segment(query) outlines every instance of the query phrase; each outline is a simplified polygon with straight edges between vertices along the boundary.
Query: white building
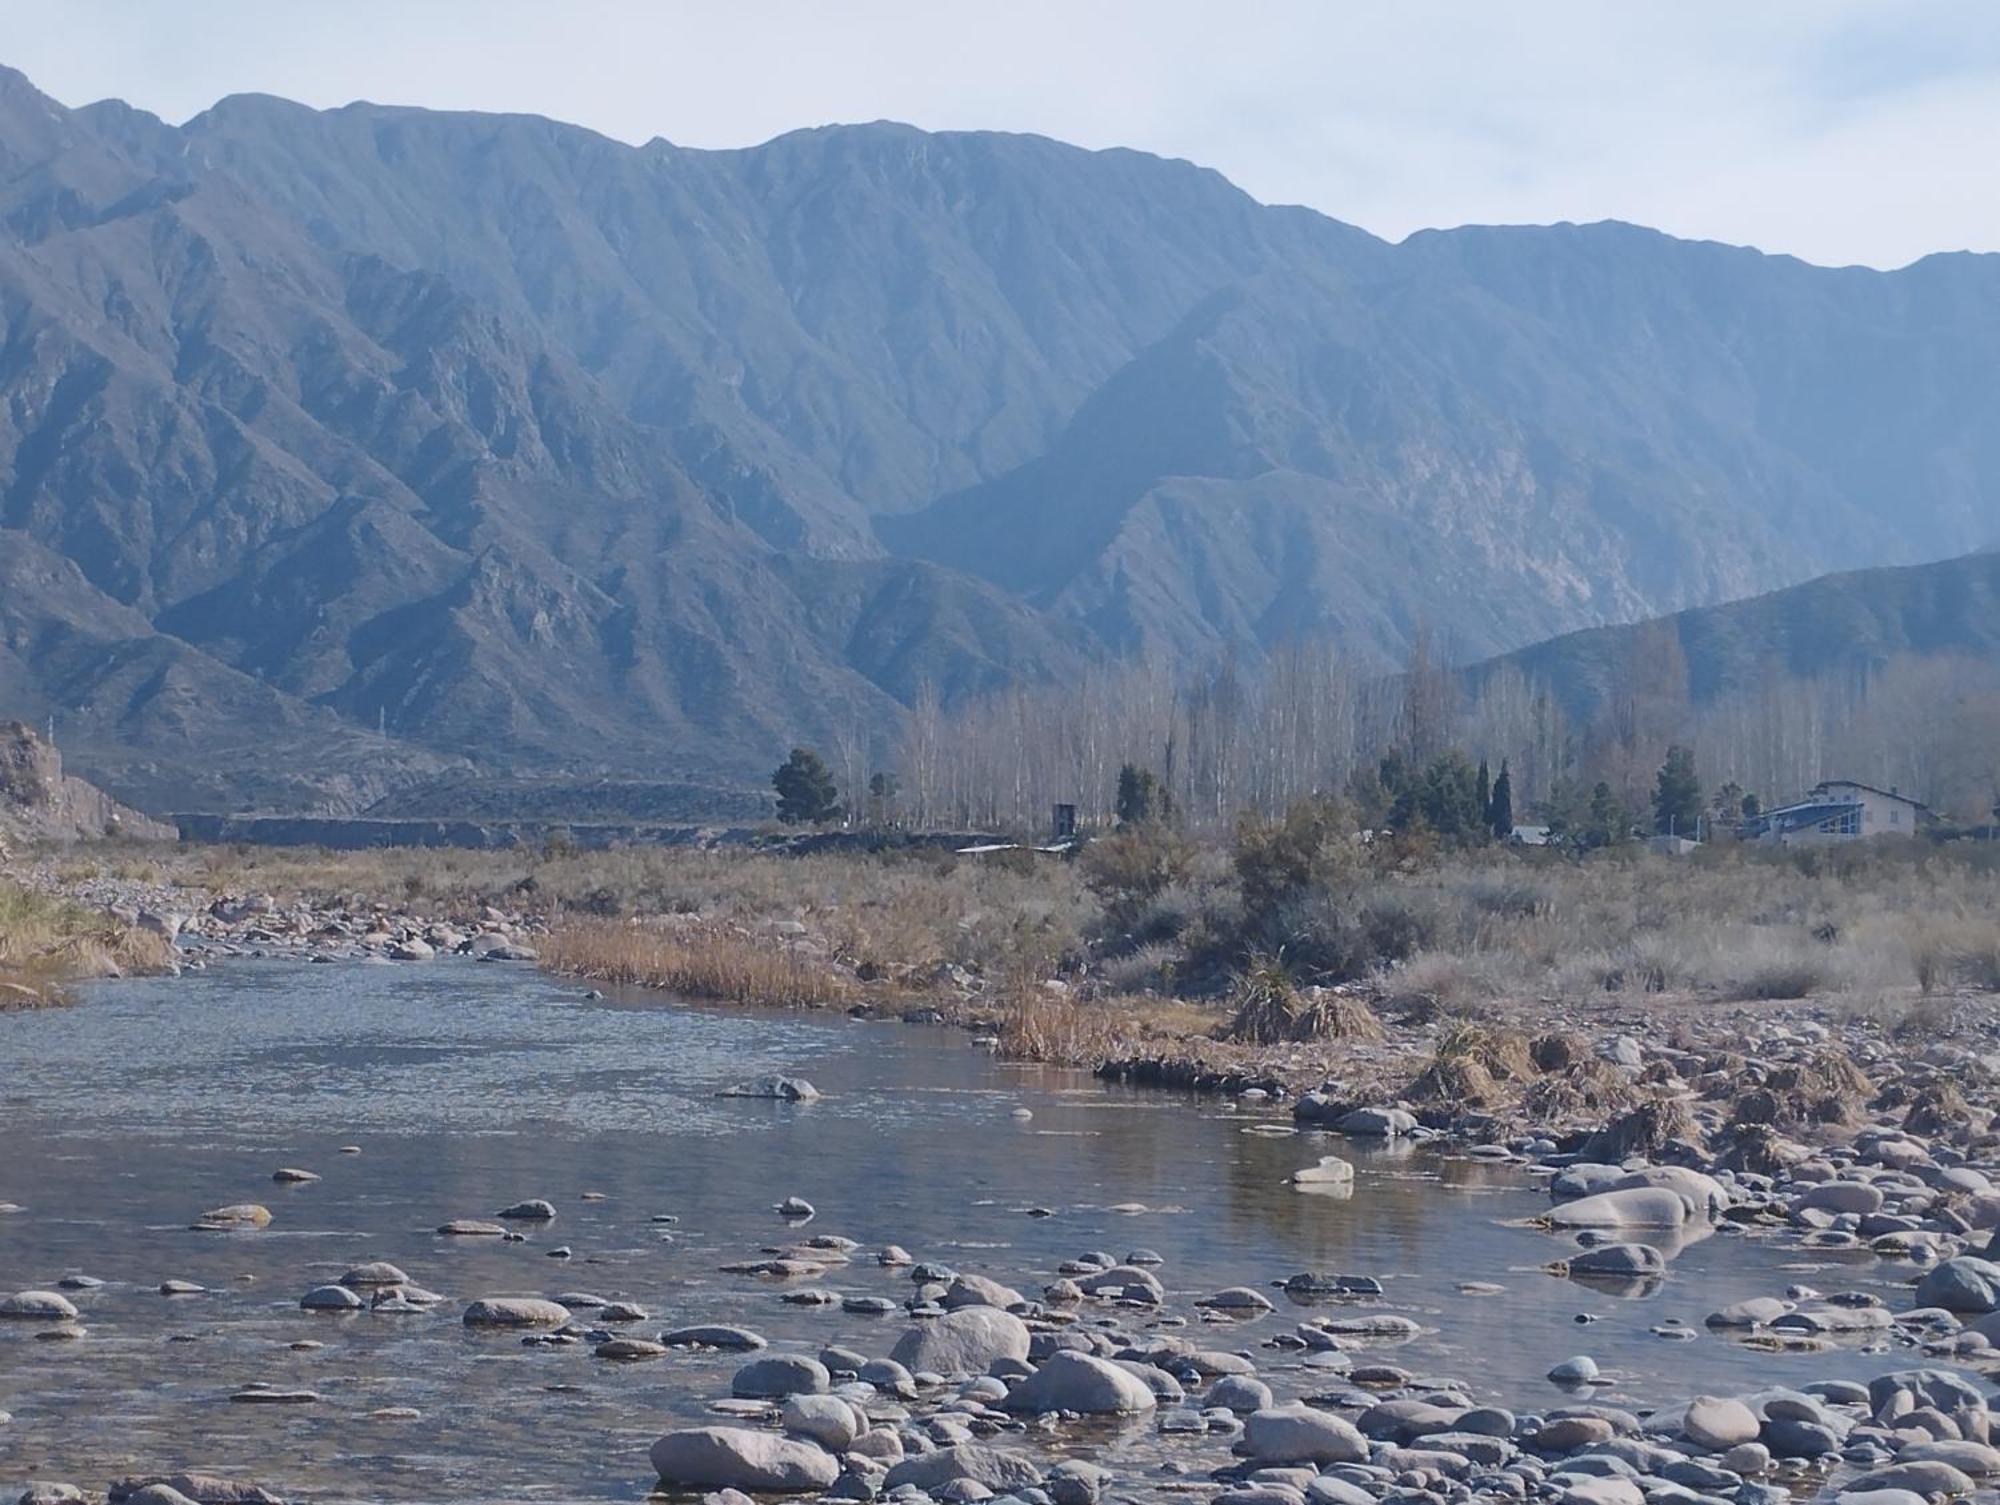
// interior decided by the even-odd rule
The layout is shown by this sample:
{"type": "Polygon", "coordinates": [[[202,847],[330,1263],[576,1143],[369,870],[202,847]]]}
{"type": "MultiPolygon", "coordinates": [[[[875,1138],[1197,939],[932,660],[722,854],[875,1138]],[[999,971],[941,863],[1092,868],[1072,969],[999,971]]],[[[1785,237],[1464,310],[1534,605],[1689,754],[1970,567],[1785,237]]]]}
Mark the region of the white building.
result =
{"type": "Polygon", "coordinates": [[[1893,789],[1885,790],[1853,781],[1833,780],[1818,785],[1800,801],[1762,812],[1745,833],[1758,841],[1779,845],[1811,845],[1843,842],[1888,835],[1916,836],[1931,817],[1927,806],[1893,789]]]}

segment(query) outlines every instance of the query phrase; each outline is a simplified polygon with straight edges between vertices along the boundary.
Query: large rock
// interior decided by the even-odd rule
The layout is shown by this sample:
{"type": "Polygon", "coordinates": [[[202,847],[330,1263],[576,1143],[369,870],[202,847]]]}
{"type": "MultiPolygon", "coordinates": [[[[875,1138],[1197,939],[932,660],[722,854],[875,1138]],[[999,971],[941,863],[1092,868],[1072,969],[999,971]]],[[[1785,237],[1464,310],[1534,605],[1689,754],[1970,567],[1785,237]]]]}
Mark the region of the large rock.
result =
{"type": "Polygon", "coordinates": [[[942,1300],[942,1304],[948,1311],[967,1307],[984,1306],[1005,1309],[1024,1304],[1025,1298],[1020,1292],[978,1274],[959,1274],[953,1279],[942,1300]]]}
{"type": "Polygon", "coordinates": [[[78,1310],[69,1300],[56,1292],[40,1290],[27,1290],[13,1294],[0,1301],[0,1319],[51,1321],[71,1321],[79,1315],[78,1310]]]}
{"type": "Polygon", "coordinates": [[[1885,1197],[1879,1188],[1869,1183],[1850,1181],[1829,1181],[1811,1187],[1795,1198],[1792,1205],[1794,1211],[1821,1210],[1837,1214],[1869,1215],[1881,1210],[1885,1197]]]}
{"type": "Polygon", "coordinates": [[[971,1443],[964,1443],[906,1459],[890,1469],[881,1483],[885,1493],[909,1485],[931,1495],[957,1481],[969,1481],[1001,1495],[1040,1485],[1041,1470],[1033,1459],[1023,1453],[971,1443]]]}
{"type": "Polygon", "coordinates": [[[1936,1306],[1960,1314],[1984,1315],[2000,1308],[2000,1266],[1983,1259],[1967,1256],[1945,1261],[1926,1272],[1918,1284],[1916,1298],[1918,1306],[1936,1306]]]}
{"type": "Polygon", "coordinates": [[[1297,1405],[1260,1410],[1246,1418],[1240,1450],[1259,1466],[1350,1463],[1367,1461],[1368,1442],[1354,1425],[1339,1417],[1297,1405]]]}
{"type": "Polygon", "coordinates": [[[1157,1402],[1154,1392],[1143,1380],[1111,1361],[1072,1351],[1057,1352],[1009,1392],[1004,1404],[1009,1411],[1037,1414],[1065,1411],[1087,1415],[1134,1414],[1153,1410],[1157,1402]]]}
{"type": "Polygon", "coordinates": [[[1414,1132],[1418,1125],[1413,1115],[1401,1108],[1365,1107],[1350,1111],[1338,1119],[1335,1126],[1339,1132],[1353,1137],[1370,1138],[1392,1138],[1405,1136],[1414,1132]]]}
{"type": "Polygon", "coordinates": [[[1338,1156],[1330,1155],[1321,1158],[1315,1165],[1298,1170],[1290,1178],[1291,1184],[1305,1186],[1330,1186],[1353,1185],[1356,1175],[1355,1168],[1352,1163],[1338,1156]]]}
{"type": "Polygon", "coordinates": [[[1846,1490],[1854,1493],[1895,1490],[1905,1490],[1930,1498],[1968,1496],[1976,1489],[1975,1481],[1963,1472],[1945,1463],[1934,1461],[1899,1462],[1853,1479],[1846,1490]]]}
{"type": "Polygon", "coordinates": [[[780,1416],[781,1425],[788,1434],[815,1442],[837,1453],[847,1451],[868,1427],[866,1416],[841,1396],[826,1394],[793,1394],[785,1399],[780,1416]]]}
{"type": "Polygon", "coordinates": [[[1579,1252],[1568,1260],[1568,1270],[1574,1275],[1626,1278],[1641,1278],[1662,1275],[1668,1262],[1660,1249],[1641,1243],[1608,1243],[1579,1252]]]}
{"type": "Polygon", "coordinates": [[[557,1302],[535,1298],[511,1297],[488,1297],[468,1303],[463,1316],[464,1325],[478,1327],[523,1328],[561,1327],[570,1321],[570,1311],[557,1302]]]}
{"type": "Polygon", "coordinates": [[[984,1374],[997,1359],[1027,1360],[1031,1336],[1021,1319],[992,1307],[974,1305],[919,1323],[906,1331],[893,1348],[889,1357],[914,1373],[930,1372],[949,1376],[984,1374]]]}
{"type": "Polygon", "coordinates": [[[259,1204],[243,1203],[213,1208],[200,1215],[190,1226],[197,1231],[237,1231],[263,1229],[273,1220],[269,1209],[259,1204]]]}
{"type": "Polygon", "coordinates": [[[831,1386],[831,1377],[827,1367],[815,1359],[794,1355],[773,1355],[752,1361],[737,1370],[731,1381],[731,1393],[738,1398],[769,1399],[804,1394],[824,1394],[831,1386]]]}
{"type": "Polygon", "coordinates": [[[715,1095],[724,1098],[741,1098],[777,1101],[808,1102],[816,1100],[822,1095],[810,1081],[781,1074],[772,1074],[723,1089],[715,1095]]]}
{"type": "Polygon", "coordinates": [[[706,1426],[667,1433],[655,1441],[650,1450],[650,1460],[663,1485],[679,1489],[734,1489],[759,1493],[813,1493],[831,1487],[841,1472],[835,1457],[813,1443],[794,1440],[774,1433],[727,1426],[706,1426]]]}
{"type": "Polygon", "coordinates": [[[1757,1440],[1761,1430],[1760,1420],[1750,1407],[1735,1399],[1705,1395],[1698,1397],[1689,1404],[1682,1418],[1681,1433],[1691,1442],[1707,1450],[1720,1452],[1741,1444],[1757,1440]]]}
{"type": "Polygon", "coordinates": [[[1551,1225],[1560,1228],[1613,1230],[1635,1228],[1680,1228],[1694,1218],[1687,1197],[1668,1187],[1640,1186],[1603,1192],[1554,1206],[1548,1215],[1551,1225]]]}
{"type": "Polygon", "coordinates": [[[699,1324],[666,1331],[659,1340],[670,1347],[707,1348],[728,1351],[750,1351],[765,1348],[768,1342],[763,1336],[745,1328],[721,1324],[699,1324]]]}

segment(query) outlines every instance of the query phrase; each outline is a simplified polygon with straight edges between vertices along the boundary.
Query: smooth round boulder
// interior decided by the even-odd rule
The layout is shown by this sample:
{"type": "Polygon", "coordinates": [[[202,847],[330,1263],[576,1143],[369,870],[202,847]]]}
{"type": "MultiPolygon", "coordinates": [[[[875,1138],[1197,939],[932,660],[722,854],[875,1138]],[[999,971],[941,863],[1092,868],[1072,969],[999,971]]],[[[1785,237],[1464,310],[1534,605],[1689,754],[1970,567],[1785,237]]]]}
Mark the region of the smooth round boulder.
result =
{"type": "Polygon", "coordinates": [[[1948,1464],[1935,1461],[1899,1461],[1850,1481],[1848,1489],[1856,1493],[1889,1490],[1908,1491],[1928,1498],[1968,1496],[1978,1487],[1970,1476],[1948,1464]]]}
{"type": "Polygon", "coordinates": [[[1878,1212],[1883,1205],[1884,1195],[1880,1188],[1865,1182],[1836,1180],[1820,1183],[1808,1189],[1793,1200],[1791,1208],[1795,1211],[1821,1210],[1837,1214],[1851,1214],[1865,1216],[1878,1212]]]}
{"type": "Polygon", "coordinates": [[[1340,1133],[1359,1138],[1395,1138],[1409,1135],[1418,1128],[1417,1120],[1407,1111],[1399,1108],[1365,1107],[1348,1112],[1337,1120],[1335,1127],[1340,1133]]]}
{"type": "Polygon", "coordinates": [[[534,1222],[551,1222],[557,1217],[557,1209],[549,1202],[542,1199],[530,1199],[513,1204],[499,1211],[496,1216],[504,1220],[534,1222]]]}
{"type": "Polygon", "coordinates": [[[890,1469],[882,1481],[883,1492],[892,1492],[907,1486],[935,1496],[958,1481],[971,1481],[997,1493],[1010,1493],[1039,1486],[1044,1472],[1034,1459],[1024,1453],[967,1442],[907,1458],[890,1469]]]}
{"type": "Polygon", "coordinates": [[[242,1203],[213,1208],[202,1214],[189,1226],[196,1231],[245,1231],[266,1228],[273,1219],[267,1207],[252,1203],[242,1203]]]}
{"type": "Polygon", "coordinates": [[[535,1298],[511,1297],[490,1297],[476,1300],[468,1304],[463,1315],[464,1325],[471,1327],[516,1328],[560,1327],[571,1321],[568,1309],[556,1302],[535,1298]]]}
{"type": "Polygon", "coordinates": [[[57,1292],[41,1290],[24,1290],[0,1300],[0,1319],[50,1321],[73,1321],[79,1316],[78,1309],[66,1298],[57,1292]]]}
{"type": "Polygon", "coordinates": [[[1248,1287],[1234,1287],[1222,1290],[1196,1300],[1195,1305],[1236,1315],[1255,1315],[1274,1311],[1273,1303],[1260,1292],[1248,1287]]]}
{"type": "Polygon", "coordinates": [[[1337,1416],[1295,1405],[1263,1409],[1246,1417],[1239,1450],[1259,1466],[1352,1463],[1367,1461],[1368,1442],[1353,1424],[1337,1416]]]}
{"type": "Polygon", "coordinates": [[[660,1341],[670,1347],[683,1348],[702,1348],[726,1351],[751,1351],[765,1348],[768,1342],[763,1336],[746,1328],[723,1324],[697,1324],[670,1330],[661,1334],[660,1341]]]}
{"type": "Polygon", "coordinates": [[[1602,1192],[1557,1205],[1547,1215],[1552,1227],[1568,1229],[1679,1228],[1691,1221],[1691,1210],[1686,1197],[1669,1187],[1641,1186],[1602,1192]]]}
{"type": "Polygon", "coordinates": [[[301,1308],[308,1311],[329,1312],[347,1312],[361,1310],[366,1304],[356,1292],[341,1284],[331,1284],[316,1287],[306,1292],[300,1301],[301,1308]]]}
{"type": "Polygon", "coordinates": [[[370,1261],[353,1266],[342,1275],[339,1284],[352,1288],[391,1287],[404,1286],[410,1283],[408,1275],[398,1267],[385,1261],[370,1261]]]}
{"type": "Polygon", "coordinates": [[[1688,1441],[1709,1451],[1724,1452],[1739,1445],[1757,1441],[1761,1431],[1761,1421],[1748,1405],[1732,1398],[1703,1395],[1692,1400],[1683,1415],[1680,1430],[1688,1441]]]}
{"type": "Polygon", "coordinates": [[[774,1399],[803,1394],[824,1394],[832,1385],[830,1373],[818,1360],[798,1355],[774,1355],[751,1361],[737,1370],[731,1381],[731,1394],[746,1399],[774,1399]]]}
{"type": "Polygon", "coordinates": [[[1296,1171],[1289,1179],[1291,1184],[1299,1186],[1351,1186],[1357,1177],[1353,1163],[1338,1156],[1329,1155],[1319,1159],[1316,1164],[1296,1171]]]}
{"type": "Polygon", "coordinates": [[[1031,1334],[1019,1318],[993,1307],[972,1305],[917,1324],[905,1331],[888,1356],[911,1372],[952,1376],[984,1374],[998,1359],[1027,1360],[1031,1334]]]}
{"type": "Polygon", "coordinates": [[[1625,1278],[1646,1278],[1665,1274],[1667,1258],[1658,1248],[1643,1243],[1619,1242],[1604,1244],[1584,1250],[1568,1259],[1568,1268],[1571,1275],[1625,1278]]]}
{"type": "Polygon", "coordinates": [[[1927,1271],[1918,1283],[1915,1300],[1919,1306],[1935,1306],[1962,1315],[1984,1315],[2000,1309],[2000,1266],[1983,1259],[1967,1256],[1944,1261],[1927,1271]]]}
{"type": "Polygon", "coordinates": [[[1216,1380],[1205,1397],[1207,1407],[1224,1409],[1240,1416],[1272,1408],[1274,1400],[1270,1387],[1254,1377],[1247,1375],[1226,1375],[1216,1380]]]}
{"type": "Polygon", "coordinates": [[[672,1489],[733,1489],[756,1493],[805,1493],[829,1489],[841,1475],[836,1458],[816,1445],[767,1432],[734,1427],[709,1426],[666,1433],[653,1443],[649,1458],[662,1484],[672,1489]]]}
{"type": "Polygon", "coordinates": [[[1083,1415],[1139,1414],[1154,1409],[1158,1401],[1152,1389],[1142,1379],[1108,1360],[1074,1351],[1058,1351],[1007,1393],[1004,1403],[1006,1410],[1034,1415],[1071,1411],[1083,1415]]]}
{"type": "Polygon", "coordinates": [[[844,1398],[835,1395],[793,1394],[786,1398],[781,1409],[780,1422],[786,1433],[815,1442],[837,1453],[849,1450],[862,1433],[868,1430],[867,1418],[844,1398]]]}

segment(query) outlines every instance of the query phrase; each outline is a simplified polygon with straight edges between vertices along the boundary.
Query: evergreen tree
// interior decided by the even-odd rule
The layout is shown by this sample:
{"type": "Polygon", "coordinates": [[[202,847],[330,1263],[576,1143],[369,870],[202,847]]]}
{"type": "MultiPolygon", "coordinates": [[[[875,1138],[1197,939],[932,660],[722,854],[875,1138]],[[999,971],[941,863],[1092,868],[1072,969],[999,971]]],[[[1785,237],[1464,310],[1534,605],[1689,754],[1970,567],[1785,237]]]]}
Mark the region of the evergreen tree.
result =
{"type": "Polygon", "coordinates": [[[1167,819],[1170,813],[1170,800],[1165,786],[1151,770],[1127,762],[1120,770],[1115,799],[1115,815],[1120,826],[1139,826],[1167,819]]]}
{"type": "Polygon", "coordinates": [[[1476,791],[1477,806],[1481,823],[1490,829],[1491,787],[1491,780],[1488,762],[1482,756],[1477,768],[1476,791]]]}
{"type": "Polygon", "coordinates": [[[1507,760],[1503,759],[1501,770],[1493,784],[1486,809],[1488,825],[1496,838],[1504,841],[1511,837],[1515,823],[1514,819],[1510,770],[1507,760]]]}
{"type": "Polygon", "coordinates": [[[1599,781],[1593,788],[1590,799],[1588,822],[1584,835],[1584,844],[1591,847],[1609,846],[1625,841],[1630,836],[1631,820],[1624,806],[1607,782],[1599,781]]]}
{"type": "Polygon", "coordinates": [[[841,814],[841,805],[833,776],[817,753],[807,748],[799,747],[792,750],[787,760],[774,771],[771,782],[777,795],[777,816],[785,824],[813,824],[832,820],[841,814]]]}
{"type": "Polygon", "coordinates": [[[1703,809],[1703,792],[1696,769],[1692,749],[1676,744],[1668,749],[1665,760],[1657,775],[1654,799],[1655,828],[1658,833],[1693,837],[1698,833],[1703,809]]]}

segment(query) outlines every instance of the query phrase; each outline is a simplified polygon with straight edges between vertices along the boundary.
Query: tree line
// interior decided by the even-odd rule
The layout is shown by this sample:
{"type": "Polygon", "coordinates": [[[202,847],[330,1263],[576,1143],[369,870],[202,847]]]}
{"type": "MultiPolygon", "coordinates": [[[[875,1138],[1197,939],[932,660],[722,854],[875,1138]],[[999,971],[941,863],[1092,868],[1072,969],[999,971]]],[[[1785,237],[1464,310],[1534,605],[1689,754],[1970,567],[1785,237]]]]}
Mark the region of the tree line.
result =
{"type": "Polygon", "coordinates": [[[1060,686],[1018,687],[945,705],[931,688],[920,689],[896,744],[864,753],[864,738],[841,738],[834,769],[811,749],[813,794],[779,792],[784,818],[940,829],[1040,832],[1057,804],[1075,805],[1082,826],[1104,828],[1129,818],[1129,802],[1141,798],[1190,831],[1228,829],[1242,810],[1274,819],[1302,797],[1342,798],[1365,824],[1394,828],[1419,809],[1430,829],[1453,837],[1497,829],[1488,807],[1503,777],[1511,825],[1538,824],[1589,843],[1639,829],[1691,835],[1704,825],[1735,824],[1832,776],[1906,789],[1948,813],[1984,820],[2000,797],[2000,675],[1992,663],[1952,657],[1899,657],[1864,673],[1805,676],[1769,672],[1756,685],[1697,700],[1677,636],[1667,627],[1637,632],[1585,715],[1508,663],[1471,673],[1450,668],[1421,631],[1398,674],[1316,641],[1282,646],[1252,669],[1227,658],[1188,676],[1149,664],[1107,665],[1060,686]],[[1661,779],[1671,792],[1662,816],[1661,779]]]}

